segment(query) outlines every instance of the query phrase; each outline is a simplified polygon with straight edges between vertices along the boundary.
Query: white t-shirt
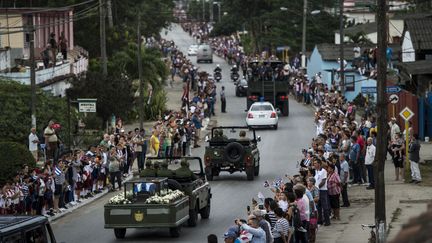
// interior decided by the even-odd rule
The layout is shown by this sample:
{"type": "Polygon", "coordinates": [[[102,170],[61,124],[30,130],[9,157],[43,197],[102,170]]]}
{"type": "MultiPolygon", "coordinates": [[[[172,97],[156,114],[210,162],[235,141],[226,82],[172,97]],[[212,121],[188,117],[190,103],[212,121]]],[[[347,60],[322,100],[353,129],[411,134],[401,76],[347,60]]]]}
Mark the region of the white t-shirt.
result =
{"type": "Polygon", "coordinates": [[[37,143],[32,142],[36,140],[39,141],[39,140],[36,134],[30,133],[28,140],[29,138],[29,150],[32,151],[37,151],[38,149],[38,143],[37,143]]]}
{"type": "Polygon", "coordinates": [[[288,207],[288,202],[286,201],[281,200],[279,201],[278,202],[278,206],[285,212],[287,211],[288,207]]]}
{"type": "Polygon", "coordinates": [[[321,170],[316,172],[316,173],[315,177],[314,177],[316,181],[315,186],[321,190],[327,190],[327,179],[326,181],[327,175],[327,171],[325,169],[321,168],[321,170]],[[324,180],[325,180],[324,186],[320,188],[319,185],[323,179],[324,180]]]}
{"type": "Polygon", "coordinates": [[[371,165],[373,162],[375,158],[376,149],[374,145],[372,144],[370,145],[368,145],[366,149],[365,164],[366,165],[371,165]]]}

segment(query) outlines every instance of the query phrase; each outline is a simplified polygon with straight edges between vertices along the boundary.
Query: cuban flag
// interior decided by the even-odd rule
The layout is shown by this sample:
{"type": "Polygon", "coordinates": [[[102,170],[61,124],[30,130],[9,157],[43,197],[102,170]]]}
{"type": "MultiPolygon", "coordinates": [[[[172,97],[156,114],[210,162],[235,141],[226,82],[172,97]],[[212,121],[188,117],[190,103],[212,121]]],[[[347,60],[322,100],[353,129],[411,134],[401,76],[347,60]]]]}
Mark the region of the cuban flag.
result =
{"type": "Polygon", "coordinates": [[[263,186],[266,188],[270,186],[269,182],[268,181],[267,179],[266,181],[265,181],[263,186]]]}
{"type": "Polygon", "coordinates": [[[56,176],[60,176],[62,173],[61,169],[59,167],[55,167],[55,168],[54,172],[56,176]]]}

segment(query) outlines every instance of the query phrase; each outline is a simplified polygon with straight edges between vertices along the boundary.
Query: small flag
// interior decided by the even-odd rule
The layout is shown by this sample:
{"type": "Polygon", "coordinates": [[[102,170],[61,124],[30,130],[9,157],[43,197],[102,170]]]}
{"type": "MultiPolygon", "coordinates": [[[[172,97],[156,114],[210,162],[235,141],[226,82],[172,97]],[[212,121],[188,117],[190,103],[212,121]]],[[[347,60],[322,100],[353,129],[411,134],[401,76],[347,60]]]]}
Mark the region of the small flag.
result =
{"type": "Polygon", "coordinates": [[[62,173],[61,169],[59,167],[55,167],[55,169],[54,173],[58,176],[60,176],[62,173]]]}
{"type": "Polygon", "coordinates": [[[266,180],[263,185],[265,188],[269,187],[270,185],[268,180],[266,180]]]}
{"type": "Polygon", "coordinates": [[[281,178],[277,178],[275,181],[275,185],[278,187],[280,187],[282,185],[283,181],[283,179],[281,178]]]}

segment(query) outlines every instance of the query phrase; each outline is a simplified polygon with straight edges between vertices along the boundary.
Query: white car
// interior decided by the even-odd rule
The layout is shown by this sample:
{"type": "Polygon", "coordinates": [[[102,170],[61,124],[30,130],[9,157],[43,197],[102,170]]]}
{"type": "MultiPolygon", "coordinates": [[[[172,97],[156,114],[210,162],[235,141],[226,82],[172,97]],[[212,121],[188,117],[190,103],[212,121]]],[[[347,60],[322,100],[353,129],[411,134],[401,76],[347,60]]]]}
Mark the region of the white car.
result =
{"type": "Polygon", "coordinates": [[[197,54],[198,49],[198,45],[191,45],[188,50],[188,56],[196,56],[197,54]]]}
{"type": "Polygon", "coordinates": [[[252,127],[264,126],[268,126],[272,127],[276,130],[278,127],[278,115],[272,104],[269,102],[254,102],[250,107],[247,113],[246,122],[247,126],[252,127]]]}

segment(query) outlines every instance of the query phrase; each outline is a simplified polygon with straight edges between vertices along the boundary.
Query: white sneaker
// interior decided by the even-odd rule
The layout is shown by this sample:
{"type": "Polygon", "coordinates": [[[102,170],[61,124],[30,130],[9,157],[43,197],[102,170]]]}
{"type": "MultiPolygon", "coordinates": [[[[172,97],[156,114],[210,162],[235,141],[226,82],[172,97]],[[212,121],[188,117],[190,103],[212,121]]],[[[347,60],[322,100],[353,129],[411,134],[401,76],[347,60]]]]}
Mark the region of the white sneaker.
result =
{"type": "Polygon", "coordinates": [[[73,206],[75,206],[77,203],[74,201],[72,201],[69,203],[73,206]]]}

